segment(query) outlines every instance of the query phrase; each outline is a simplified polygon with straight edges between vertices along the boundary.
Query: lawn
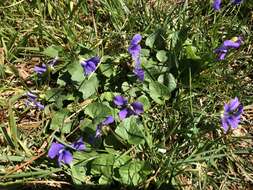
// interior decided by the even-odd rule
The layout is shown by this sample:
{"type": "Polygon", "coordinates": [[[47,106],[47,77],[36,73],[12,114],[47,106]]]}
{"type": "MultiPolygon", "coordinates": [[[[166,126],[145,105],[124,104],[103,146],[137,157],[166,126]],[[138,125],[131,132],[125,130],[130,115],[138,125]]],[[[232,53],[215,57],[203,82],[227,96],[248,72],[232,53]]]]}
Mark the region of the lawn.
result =
{"type": "Polygon", "coordinates": [[[220,3],[216,0],[46,0],[9,0],[0,2],[0,164],[0,190],[13,189],[27,190],[34,189],[158,189],[207,190],[251,190],[253,186],[253,13],[253,0],[224,0],[220,3]]]}

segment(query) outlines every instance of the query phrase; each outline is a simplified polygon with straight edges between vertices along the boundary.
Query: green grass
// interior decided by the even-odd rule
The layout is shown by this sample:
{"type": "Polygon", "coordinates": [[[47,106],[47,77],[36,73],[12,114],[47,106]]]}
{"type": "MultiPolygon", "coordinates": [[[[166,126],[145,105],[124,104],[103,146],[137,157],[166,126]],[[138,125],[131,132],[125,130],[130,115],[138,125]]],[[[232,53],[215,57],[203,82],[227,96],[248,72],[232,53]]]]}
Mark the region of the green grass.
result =
{"type": "MultiPolygon", "coordinates": [[[[220,125],[220,117],[224,103],[237,96],[244,105],[253,104],[253,79],[252,44],[253,36],[251,3],[247,0],[243,5],[235,6],[224,2],[222,10],[218,12],[213,12],[210,1],[173,1],[159,0],[155,1],[135,0],[56,1],[44,0],[33,0],[31,1],[0,1],[0,46],[4,51],[4,55],[0,54],[4,59],[4,65],[0,65],[0,111],[1,115],[0,146],[0,186],[25,186],[38,183],[44,187],[47,181],[55,181],[55,185],[64,183],[79,187],[85,186],[88,188],[100,184],[117,188],[130,188],[135,184],[138,188],[185,189],[247,189],[253,183],[252,144],[252,128],[242,125],[239,136],[232,132],[224,134],[220,125]],[[111,96],[116,93],[130,96],[133,101],[142,95],[148,98],[147,110],[136,123],[140,124],[139,130],[141,137],[130,139],[124,139],[117,130],[108,129],[107,133],[116,143],[107,144],[107,139],[102,146],[93,146],[88,144],[88,134],[90,127],[103,121],[98,117],[87,117],[87,111],[92,102],[102,102],[110,106],[111,96]],[[114,66],[108,68],[100,66],[100,70],[90,78],[97,77],[100,82],[99,89],[87,98],[82,98],[79,92],[86,80],[74,81],[73,76],[78,77],[73,66],[79,59],[80,55],[87,58],[94,53],[104,58],[104,63],[114,66]],[[47,157],[47,152],[54,138],[68,145],[80,135],[84,135],[88,151],[74,154],[75,161],[73,166],[64,165],[60,167],[53,161],[47,157]],[[127,50],[131,37],[138,32],[144,37],[141,43],[143,49],[142,60],[148,80],[142,84],[133,82],[133,77],[126,74],[130,69],[127,63],[131,62],[127,50]],[[170,95],[165,94],[159,98],[164,103],[158,104],[150,92],[150,81],[158,81],[165,85],[168,81],[166,73],[172,73],[176,80],[177,86],[170,95]],[[225,61],[217,62],[213,51],[225,40],[240,35],[244,37],[244,44],[237,50],[230,51],[225,61]],[[40,80],[33,70],[34,65],[45,63],[55,55],[56,50],[59,54],[60,60],[51,76],[40,80]],[[48,106],[45,110],[27,109],[24,102],[26,98],[23,94],[29,90],[34,90],[40,94],[42,99],[48,106]],[[160,61],[156,54],[160,51],[166,51],[167,61],[160,61]],[[121,86],[126,79],[130,88],[121,86]],[[132,171],[140,174],[139,181],[132,171]],[[130,143],[139,141],[139,138],[146,143],[130,143]],[[157,37],[152,44],[152,36],[157,37]],[[66,87],[62,84],[68,80],[66,87]],[[65,75],[69,72],[71,76],[65,75]],[[133,163],[128,160],[137,161],[133,163]]],[[[115,123],[123,128],[126,124],[115,123]]]]}

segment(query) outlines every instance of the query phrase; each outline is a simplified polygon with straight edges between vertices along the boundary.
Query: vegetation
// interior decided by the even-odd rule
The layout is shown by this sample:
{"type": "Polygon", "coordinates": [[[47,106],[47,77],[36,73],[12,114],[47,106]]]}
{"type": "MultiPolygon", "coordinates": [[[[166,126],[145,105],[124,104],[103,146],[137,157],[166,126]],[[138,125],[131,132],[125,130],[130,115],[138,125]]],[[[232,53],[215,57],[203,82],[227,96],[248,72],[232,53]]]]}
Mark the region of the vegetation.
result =
{"type": "Polygon", "coordinates": [[[245,0],[237,4],[224,0],[220,8],[215,10],[212,5],[213,1],[205,0],[180,1],[174,0],[55,0],[14,0],[0,2],[0,130],[0,187],[14,189],[21,187],[25,189],[71,188],[146,189],[251,189],[253,180],[252,130],[253,122],[253,63],[252,58],[253,22],[252,1],[245,0]]]}

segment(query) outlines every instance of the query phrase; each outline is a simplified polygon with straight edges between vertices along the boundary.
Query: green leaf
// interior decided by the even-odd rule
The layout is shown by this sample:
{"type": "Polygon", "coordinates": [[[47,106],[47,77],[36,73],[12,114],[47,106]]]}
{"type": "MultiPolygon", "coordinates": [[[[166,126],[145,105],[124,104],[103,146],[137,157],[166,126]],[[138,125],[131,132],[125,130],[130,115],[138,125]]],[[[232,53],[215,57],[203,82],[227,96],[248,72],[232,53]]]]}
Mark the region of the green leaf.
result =
{"type": "Polygon", "coordinates": [[[99,122],[103,120],[103,119],[111,114],[111,111],[109,107],[101,103],[96,102],[89,104],[85,109],[85,114],[89,115],[92,118],[98,118],[100,121],[99,122]]]}
{"type": "Polygon", "coordinates": [[[83,164],[81,165],[86,165],[86,163],[91,161],[99,157],[99,154],[97,152],[93,151],[89,152],[79,151],[75,151],[73,154],[74,159],[75,157],[74,161],[77,163],[80,163],[80,165],[83,164]]]}
{"type": "Polygon", "coordinates": [[[153,33],[149,36],[148,37],[145,42],[145,45],[151,48],[160,49],[165,49],[166,44],[165,41],[165,37],[163,36],[164,32],[162,29],[158,29],[157,31],[153,33]]]}
{"type": "Polygon", "coordinates": [[[51,46],[47,48],[43,51],[44,56],[45,55],[51,57],[57,57],[59,52],[60,50],[61,52],[61,47],[55,46],[51,46]]]}
{"type": "Polygon", "coordinates": [[[53,18],[52,14],[53,10],[53,8],[51,4],[49,3],[47,4],[48,8],[48,12],[51,19],[53,18]]]}
{"type": "Polygon", "coordinates": [[[176,89],[177,85],[177,83],[175,78],[170,72],[168,75],[168,82],[167,86],[168,86],[170,92],[171,92],[176,89]]]}
{"type": "Polygon", "coordinates": [[[130,162],[119,168],[119,172],[121,183],[129,185],[133,185],[136,186],[145,180],[147,177],[151,172],[151,168],[146,166],[146,164],[144,161],[134,160],[130,162]]]}
{"type": "Polygon", "coordinates": [[[85,130],[90,128],[91,130],[94,126],[94,125],[92,121],[93,120],[91,120],[87,118],[83,118],[85,119],[81,122],[80,126],[80,130],[84,131],[85,130]]]}
{"type": "Polygon", "coordinates": [[[112,64],[110,63],[107,64],[105,63],[102,64],[101,63],[99,67],[103,75],[104,75],[109,78],[113,73],[113,69],[114,69],[112,64]]]}
{"type": "Polygon", "coordinates": [[[112,173],[113,165],[115,159],[114,155],[108,154],[100,154],[100,157],[97,158],[91,162],[91,173],[94,175],[101,175],[101,174],[110,179],[112,177],[112,173]]]}
{"type": "Polygon", "coordinates": [[[51,130],[59,130],[64,133],[69,133],[71,128],[71,123],[69,122],[65,122],[65,120],[67,117],[69,113],[67,109],[63,109],[54,113],[50,127],[51,130]]]}
{"type": "Polygon", "coordinates": [[[161,50],[157,52],[156,57],[159,61],[163,63],[167,61],[168,59],[167,51],[163,50],[161,50]]]}
{"type": "Polygon", "coordinates": [[[147,111],[150,107],[151,106],[148,98],[144,95],[140,96],[137,100],[141,102],[143,104],[144,110],[145,111],[147,111]]]}
{"type": "Polygon", "coordinates": [[[99,184],[102,185],[110,184],[112,181],[112,179],[110,178],[105,177],[107,176],[102,175],[99,179],[99,184]]]}
{"type": "Polygon", "coordinates": [[[128,155],[124,154],[123,154],[118,157],[116,157],[116,160],[115,160],[113,168],[115,169],[116,168],[120,168],[120,167],[125,165],[131,161],[132,159],[132,157],[128,155]]]}
{"type": "Polygon", "coordinates": [[[16,162],[27,162],[29,159],[24,156],[17,156],[5,155],[1,155],[0,157],[0,161],[3,162],[11,162],[9,161],[16,162]]]}
{"type": "Polygon", "coordinates": [[[145,141],[143,133],[143,126],[140,124],[138,124],[137,119],[135,116],[131,116],[131,117],[124,119],[116,129],[115,131],[117,135],[119,135],[122,139],[126,140],[129,144],[144,144],[145,141]]]}
{"type": "Polygon", "coordinates": [[[160,104],[164,104],[164,101],[169,99],[171,90],[166,86],[156,81],[151,81],[149,84],[149,92],[151,97],[156,103],[160,104]]]}
{"type": "Polygon", "coordinates": [[[192,60],[201,59],[196,53],[197,53],[197,48],[196,47],[189,44],[185,46],[184,47],[186,51],[186,55],[188,59],[194,59],[192,60]]]}
{"type": "Polygon", "coordinates": [[[74,61],[74,62],[68,65],[67,68],[67,69],[71,76],[71,80],[81,83],[85,78],[84,76],[84,72],[82,67],[80,63],[78,61],[74,61]]]}
{"type": "Polygon", "coordinates": [[[147,38],[145,42],[145,45],[151,48],[153,48],[155,42],[156,34],[154,33],[149,36],[147,38]]]}
{"type": "Polygon", "coordinates": [[[149,57],[150,55],[150,51],[151,50],[142,48],[141,51],[141,57],[149,57]]]}
{"type": "Polygon", "coordinates": [[[73,166],[72,164],[71,169],[71,176],[74,183],[74,184],[79,185],[80,185],[84,182],[86,181],[84,181],[86,174],[86,170],[84,166],[77,165],[73,166]]]}
{"type": "Polygon", "coordinates": [[[113,99],[114,98],[114,94],[111,92],[105,92],[101,94],[101,100],[105,100],[109,102],[111,102],[113,99]]]}
{"type": "Polygon", "coordinates": [[[83,95],[83,99],[87,99],[88,98],[95,93],[96,93],[96,92],[98,88],[99,82],[95,74],[93,74],[89,79],[83,82],[79,88],[79,90],[83,95]]]}

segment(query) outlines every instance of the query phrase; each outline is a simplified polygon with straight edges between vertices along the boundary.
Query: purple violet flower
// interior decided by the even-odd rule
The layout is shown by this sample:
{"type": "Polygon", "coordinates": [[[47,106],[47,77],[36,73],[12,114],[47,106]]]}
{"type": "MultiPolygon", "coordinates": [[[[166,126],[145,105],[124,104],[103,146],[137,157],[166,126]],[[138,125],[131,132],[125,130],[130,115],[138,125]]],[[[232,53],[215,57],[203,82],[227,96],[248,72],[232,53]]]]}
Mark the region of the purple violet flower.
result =
{"type": "Polygon", "coordinates": [[[131,54],[132,58],[132,59],[136,61],[138,58],[139,60],[141,50],[141,46],[139,44],[142,38],[143,37],[139,34],[135,34],[132,39],[130,45],[128,49],[128,52],[131,54]]]}
{"type": "Polygon", "coordinates": [[[93,57],[87,60],[81,61],[81,65],[83,68],[86,76],[90,75],[91,73],[95,71],[97,66],[100,61],[100,58],[98,57],[93,57]]]}
{"type": "Polygon", "coordinates": [[[64,145],[57,142],[53,142],[51,145],[51,146],[48,152],[48,157],[52,159],[55,159],[53,158],[58,157],[58,165],[61,166],[61,163],[64,162],[66,164],[70,164],[72,162],[73,158],[73,157],[70,151],[66,150],[65,146],[64,145]]]}
{"type": "Polygon", "coordinates": [[[126,118],[131,116],[132,115],[139,115],[144,112],[143,105],[141,102],[136,102],[138,101],[131,103],[133,104],[128,105],[127,102],[127,100],[122,96],[115,96],[114,100],[114,104],[120,107],[121,107],[121,109],[119,113],[119,117],[122,121],[123,120],[126,118]]]}
{"type": "Polygon", "coordinates": [[[214,50],[214,54],[215,52],[218,56],[218,60],[224,60],[226,55],[227,54],[229,49],[236,49],[240,47],[243,42],[243,41],[242,37],[238,36],[240,37],[235,37],[230,40],[225,40],[222,45],[218,48],[214,50]]]}
{"type": "Polygon", "coordinates": [[[40,66],[36,65],[34,68],[34,71],[39,75],[41,75],[45,73],[48,69],[48,65],[51,67],[49,68],[53,68],[56,63],[57,63],[59,59],[60,58],[56,57],[53,59],[49,60],[47,64],[49,65],[44,64],[44,63],[40,66]]]}
{"type": "Polygon", "coordinates": [[[131,55],[133,60],[134,60],[135,64],[134,74],[136,75],[139,80],[144,81],[144,70],[141,68],[140,59],[141,46],[139,44],[142,38],[143,37],[139,34],[135,34],[132,39],[130,45],[128,49],[128,51],[131,55]]]}
{"type": "Polygon", "coordinates": [[[99,124],[96,128],[95,138],[101,138],[102,134],[102,126],[100,125],[99,124]]]}
{"type": "Polygon", "coordinates": [[[243,0],[232,0],[232,3],[236,4],[236,5],[241,3],[243,0]]]}
{"type": "Polygon", "coordinates": [[[86,149],[86,147],[83,141],[83,138],[82,137],[78,139],[78,140],[73,143],[72,143],[71,147],[72,145],[73,149],[80,151],[82,151],[86,149]]]}
{"type": "Polygon", "coordinates": [[[140,81],[144,81],[144,70],[141,68],[140,67],[136,67],[134,70],[134,74],[138,77],[140,81]]]}
{"type": "Polygon", "coordinates": [[[44,74],[47,70],[47,65],[43,63],[41,66],[36,65],[34,68],[34,71],[39,75],[40,75],[44,74]]]}
{"type": "Polygon", "coordinates": [[[114,120],[113,116],[109,116],[105,118],[105,119],[102,123],[103,126],[105,126],[113,123],[114,121],[114,120]]]}
{"type": "Polygon", "coordinates": [[[34,93],[27,92],[27,94],[28,98],[26,102],[27,106],[31,106],[39,108],[41,110],[42,110],[46,107],[35,99],[37,99],[37,95],[33,94],[34,93]]]}
{"type": "Polygon", "coordinates": [[[127,104],[128,103],[127,99],[122,96],[118,95],[116,96],[115,96],[113,101],[115,105],[119,106],[123,106],[127,104]]]}
{"type": "Polygon", "coordinates": [[[221,0],[214,0],[213,5],[214,10],[217,10],[215,11],[220,10],[221,6],[221,0]]]}
{"type": "Polygon", "coordinates": [[[235,99],[230,100],[230,102],[229,103],[224,105],[224,111],[223,115],[221,119],[222,126],[224,130],[225,134],[228,130],[230,126],[231,127],[234,129],[237,128],[238,125],[240,121],[241,116],[243,112],[243,107],[240,103],[237,97],[233,98],[235,99]]]}
{"type": "MultiPolygon", "coordinates": [[[[214,10],[218,11],[219,9],[220,11],[221,5],[221,0],[214,0],[213,2],[213,6],[214,10]]],[[[243,0],[233,0],[230,2],[236,5],[242,3],[243,0]]]]}
{"type": "Polygon", "coordinates": [[[27,92],[27,95],[30,100],[36,100],[37,99],[37,95],[34,94],[30,92],[27,92]]]}
{"type": "Polygon", "coordinates": [[[113,116],[110,116],[106,117],[104,121],[103,121],[96,127],[96,131],[95,138],[101,138],[102,134],[102,127],[113,123],[114,121],[114,120],[113,116]]]}

